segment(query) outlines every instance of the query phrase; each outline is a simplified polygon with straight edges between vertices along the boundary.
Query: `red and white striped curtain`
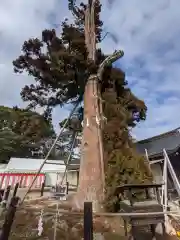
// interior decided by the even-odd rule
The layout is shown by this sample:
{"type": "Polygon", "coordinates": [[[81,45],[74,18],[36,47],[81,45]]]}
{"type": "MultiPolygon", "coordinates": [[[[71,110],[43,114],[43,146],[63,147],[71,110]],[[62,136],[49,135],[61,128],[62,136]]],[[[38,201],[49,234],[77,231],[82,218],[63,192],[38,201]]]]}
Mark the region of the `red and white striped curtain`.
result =
{"type": "MultiPolygon", "coordinates": [[[[7,187],[8,185],[15,186],[16,183],[19,183],[21,188],[29,187],[29,186],[35,177],[36,175],[36,173],[0,173],[0,189],[3,189],[7,187]]],[[[41,173],[37,176],[37,178],[33,186],[35,188],[40,188],[42,184],[45,180],[45,174],[41,173]]]]}

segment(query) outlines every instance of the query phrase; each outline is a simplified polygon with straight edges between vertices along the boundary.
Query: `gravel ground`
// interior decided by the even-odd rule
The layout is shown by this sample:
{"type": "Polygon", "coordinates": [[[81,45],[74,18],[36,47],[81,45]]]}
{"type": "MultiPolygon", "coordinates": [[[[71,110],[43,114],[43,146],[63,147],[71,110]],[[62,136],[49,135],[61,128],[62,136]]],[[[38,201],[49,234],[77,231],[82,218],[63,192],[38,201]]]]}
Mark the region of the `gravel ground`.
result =
{"type": "MultiPolygon", "coordinates": [[[[56,207],[56,200],[41,199],[35,200],[35,198],[40,196],[39,192],[31,192],[29,198],[34,199],[25,202],[23,206],[18,209],[13,225],[11,235],[9,240],[17,240],[22,239],[26,240],[45,239],[53,240],[54,234],[54,230],[56,207]],[[44,208],[43,229],[43,235],[39,238],[37,234],[38,232],[37,230],[40,212],[44,208]]],[[[69,204],[66,202],[60,204],[60,210],[64,212],[57,219],[57,235],[56,239],[67,240],[81,240],[83,236],[83,217],[75,213],[71,214],[67,213],[67,210],[69,213],[69,204]]],[[[128,238],[124,237],[123,221],[118,217],[94,217],[94,240],[127,240],[128,238]],[[103,236],[100,234],[103,233],[103,236]]],[[[152,240],[151,233],[147,231],[141,231],[137,229],[137,240],[152,240]]],[[[177,240],[177,237],[168,236],[164,237],[157,234],[156,239],[159,240],[177,240]]],[[[27,189],[23,189],[16,195],[23,197],[27,189]]],[[[4,221],[4,214],[0,218],[0,229],[4,221]]],[[[178,230],[180,223],[176,223],[176,230],[178,230]]],[[[44,195],[49,197],[49,192],[44,195]]]]}
{"type": "MultiPolygon", "coordinates": [[[[17,210],[9,240],[17,240],[22,239],[26,240],[45,239],[54,240],[54,233],[56,206],[56,200],[42,200],[44,201],[36,200],[31,201],[25,202],[24,206],[21,207],[17,210]],[[44,208],[43,225],[43,235],[40,237],[37,236],[38,231],[37,231],[40,212],[44,208]]],[[[58,215],[57,222],[57,235],[56,239],[67,240],[80,240],[83,236],[83,216],[78,214],[74,212],[72,214],[66,213],[69,212],[69,206],[66,202],[60,205],[60,210],[64,212],[58,215]]],[[[119,227],[123,224],[117,219],[111,218],[110,221],[106,218],[94,217],[94,232],[96,234],[94,239],[101,240],[107,239],[108,240],[117,239],[116,236],[117,234],[120,238],[123,234],[123,227],[119,227]],[[100,236],[100,232],[106,235],[104,236],[100,236]],[[113,224],[113,229],[111,228],[113,224]],[[108,223],[111,222],[111,224],[108,223]]],[[[5,212],[0,218],[0,228],[2,227],[4,220],[5,212]]]]}

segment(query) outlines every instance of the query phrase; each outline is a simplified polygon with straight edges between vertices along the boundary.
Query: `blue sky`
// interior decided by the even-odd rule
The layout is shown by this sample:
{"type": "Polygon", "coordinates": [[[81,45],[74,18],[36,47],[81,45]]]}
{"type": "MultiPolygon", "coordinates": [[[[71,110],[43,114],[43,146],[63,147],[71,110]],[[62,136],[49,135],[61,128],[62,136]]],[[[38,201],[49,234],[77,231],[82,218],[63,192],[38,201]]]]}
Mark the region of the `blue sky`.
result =
{"type": "MultiPolygon", "coordinates": [[[[108,31],[113,33],[119,42],[115,44],[110,37],[106,37],[101,46],[105,53],[110,53],[116,49],[124,49],[125,55],[116,65],[121,67],[126,73],[126,77],[134,93],[140,98],[144,100],[148,108],[147,119],[144,123],[140,123],[133,131],[134,136],[138,139],[142,139],[148,137],[167,131],[180,126],[180,21],[180,15],[179,0],[113,0],[102,0],[103,5],[102,18],[104,21],[104,32],[108,31]]],[[[4,1],[0,1],[0,104],[10,106],[16,105],[25,106],[22,102],[19,93],[24,84],[34,81],[25,74],[21,75],[14,75],[11,61],[19,55],[24,40],[33,37],[37,37],[41,35],[41,31],[46,28],[51,28],[55,26],[60,30],[60,23],[66,17],[71,17],[68,12],[66,4],[66,0],[25,0],[8,0],[4,1]]],[[[59,121],[68,115],[68,111],[57,108],[54,112],[53,117],[56,128],[59,121]]]]}

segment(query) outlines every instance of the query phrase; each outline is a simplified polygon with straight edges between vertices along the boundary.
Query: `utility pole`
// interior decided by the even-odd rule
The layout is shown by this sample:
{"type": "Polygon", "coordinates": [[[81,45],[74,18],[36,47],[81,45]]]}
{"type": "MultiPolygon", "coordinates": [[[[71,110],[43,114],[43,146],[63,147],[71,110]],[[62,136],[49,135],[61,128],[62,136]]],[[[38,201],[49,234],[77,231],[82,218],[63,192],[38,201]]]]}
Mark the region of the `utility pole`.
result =
{"type": "MultiPolygon", "coordinates": [[[[86,201],[93,201],[93,211],[100,211],[102,208],[101,203],[104,198],[104,172],[103,149],[101,129],[101,124],[100,107],[101,101],[99,101],[98,80],[98,75],[91,75],[89,78],[85,88],[84,99],[84,111],[83,132],[82,141],[81,158],[79,179],[79,183],[77,195],[77,199],[76,203],[78,208],[83,209],[84,203],[86,201]]],[[[96,47],[95,20],[95,0],[89,0],[87,8],[85,12],[85,40],[88,52],[89,53],[88,58],[93,61],[95,61],[96,47]]]]}

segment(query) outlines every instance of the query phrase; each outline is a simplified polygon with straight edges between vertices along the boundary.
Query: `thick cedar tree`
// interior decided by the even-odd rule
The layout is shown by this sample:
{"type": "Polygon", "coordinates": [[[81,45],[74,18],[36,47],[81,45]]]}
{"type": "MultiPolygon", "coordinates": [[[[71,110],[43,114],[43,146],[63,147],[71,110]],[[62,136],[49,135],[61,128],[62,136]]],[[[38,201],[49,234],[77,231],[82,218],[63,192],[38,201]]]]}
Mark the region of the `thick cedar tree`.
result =
{"type": "MultiPolygon", "coordinates": [[[[51,117],[51,112],[54,107],[59,106],[63,106],[66,104],[74,104],[82,101],[86,83],[88,78],[91,73],[96,73],[98,66],[106,58],[101,49],[96,49],[96,61],[94,63],[87,59],[87,50],[85,45],[84,24],[84,12],[87,5],[81,3],[79,7],[75,6],[74,0],[69,0],[69,9],[72,13],[74,17],[74,23],[70,24],[67,19],[62,24],[62,33],[57,35],[56,30],[43,30],[41,39],[36,38],[25,41],[22,47],[22,53],[13,63],[15,72],[18,73],[25,71],[35,79],[34,84],[24,87],[21,92],[22,100],[31,102],[29,107],[41,106],[46,108],[45,113],[46,118],[51,117]]],[[[113,201],[109,209],[113,210],[114,203],[117,199],[113,195],[113,190],[116,185],[124,182],[143,181],[148,180],[149,174],[142,158],[138,156],[133,148],[132,140],[129,132],[129,128],[135,127],[137,122],[141,120],[145,120],[146,114],[146,107],[143,101],[134,96],[128,87],[124,72],[118,68],[110,66],[105,68],[101,84],[101,93],[104,100],[103,107],[105,116],[107,117],[107,123],[103,131],[107,188],[106,195],[108,200],[110,195],[113,201]]],[[[95,11],[96,37],[96,43],[101,42],[102,36],[102,21],[100,20],[101,4],[96,0],[95,11]]],[[[83,109],[81,106],[76,113],[77,118],[81,123],[83,114],[83,109]]]]}

